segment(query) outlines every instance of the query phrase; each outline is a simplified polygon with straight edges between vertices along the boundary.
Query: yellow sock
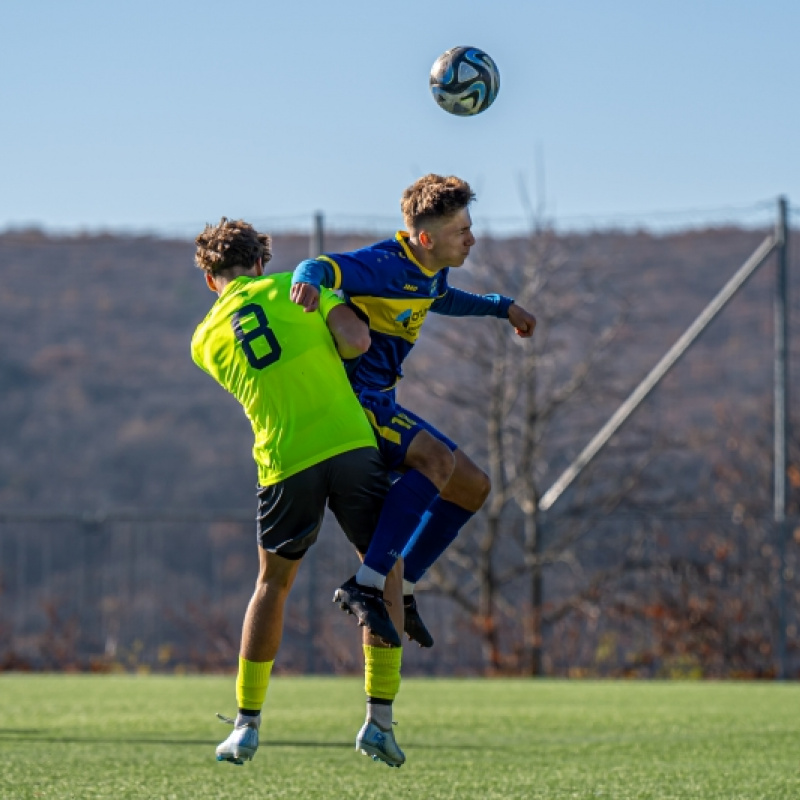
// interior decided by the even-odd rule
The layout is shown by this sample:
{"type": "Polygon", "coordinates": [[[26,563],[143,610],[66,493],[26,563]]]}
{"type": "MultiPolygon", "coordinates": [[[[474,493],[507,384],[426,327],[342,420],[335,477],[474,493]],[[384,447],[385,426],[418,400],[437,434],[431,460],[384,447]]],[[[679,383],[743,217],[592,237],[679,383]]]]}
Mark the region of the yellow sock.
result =
{"type": "Polygon", "coordinates": [[[236,683],[236,698],[238,708],[253,711],[260,711],[264,702],[274,661],[262,662],[253,662],[239,656],[239,670],[236,683]]]}
{"type": "Polygon", "coordinates": [[[390,701],[394,700],[399,690],[401,679],[402,648],[383,648],[364,645],[365,667],[365,690],[368,697],[376,698],[390,701]]]}

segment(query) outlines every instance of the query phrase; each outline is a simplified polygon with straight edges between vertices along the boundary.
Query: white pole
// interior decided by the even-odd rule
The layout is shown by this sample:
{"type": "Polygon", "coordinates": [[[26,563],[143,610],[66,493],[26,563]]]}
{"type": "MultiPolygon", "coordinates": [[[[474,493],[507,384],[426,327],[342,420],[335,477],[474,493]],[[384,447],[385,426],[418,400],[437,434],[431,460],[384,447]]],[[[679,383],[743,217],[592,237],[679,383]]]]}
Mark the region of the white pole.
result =
{"type": "Polygon", "coordinates": [[[547,511],[602,448],[689,347],[720,311],[777,246],[776,236],[770,234],[706,307],[650,372],[639,384],[608,421],[542,497],[539,504],[540,510],[547,511]]]}

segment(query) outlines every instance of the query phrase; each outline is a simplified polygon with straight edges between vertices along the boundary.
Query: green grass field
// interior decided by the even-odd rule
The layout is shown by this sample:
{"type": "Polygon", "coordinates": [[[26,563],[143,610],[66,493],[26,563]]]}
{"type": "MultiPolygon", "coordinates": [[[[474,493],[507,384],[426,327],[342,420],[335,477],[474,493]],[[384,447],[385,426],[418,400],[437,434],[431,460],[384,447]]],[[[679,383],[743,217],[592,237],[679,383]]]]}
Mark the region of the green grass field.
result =
{"type": "Polygon", "coordinates": [[[268,696],[260,749],[254,761],[239,767],[214,761],[214,747],[230,732],[213,714],[234,712],[232,677],[33,676],[0,675],[0,798],[292,798],[426,800],[437,798],[748,798],[800,798],[800,685],[764,683],[570,682],[509,680],[405,680],[396,705],[397,737],[409,760],[397,771],[354,752],[353,741],[364,716],[362,681],[348,678],[274,678],[268,696]]]}

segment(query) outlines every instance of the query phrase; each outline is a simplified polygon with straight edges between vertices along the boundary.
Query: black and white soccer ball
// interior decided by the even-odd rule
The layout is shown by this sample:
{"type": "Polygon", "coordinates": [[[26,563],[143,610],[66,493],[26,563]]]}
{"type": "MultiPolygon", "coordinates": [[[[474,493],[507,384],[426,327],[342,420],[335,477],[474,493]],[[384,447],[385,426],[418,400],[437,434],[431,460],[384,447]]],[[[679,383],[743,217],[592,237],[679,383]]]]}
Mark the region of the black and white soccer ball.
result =
{"type": "Polygon", "coordinates": [[[485,52],[475,47],[459,46],[448,50],[436,59],[431,69],[430,80],[430,90],[438,105],[449,113],[460,116],[472,116],[482,113],[494,102],[499,90],[499,72],[493,59],[485,52]]]}

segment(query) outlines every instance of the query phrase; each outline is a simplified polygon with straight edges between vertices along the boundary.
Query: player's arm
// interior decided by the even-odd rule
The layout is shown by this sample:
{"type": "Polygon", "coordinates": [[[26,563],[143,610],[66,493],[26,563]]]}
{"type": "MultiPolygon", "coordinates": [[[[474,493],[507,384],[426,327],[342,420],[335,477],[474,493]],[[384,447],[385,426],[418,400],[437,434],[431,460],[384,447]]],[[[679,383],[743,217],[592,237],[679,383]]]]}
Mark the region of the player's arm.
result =
{"type": "Polygon", "coordinates": [[[444,315],[455,316],[493,316],[504,319],[508,319],[514,328],[518,336],[525,338],[532,336],[536,323],[535,317],[515,303],[513,299],[499,294],[478,295],[448,286],[444,292],[431,304],[431,311],[444,315]]]}
{"type": "Polygon", "coordinates": [[[532,336],[536,325],[536,318],[525,309],[512,302],[508,310],[508,319],[510,323],[515,329],[516,334],[522,338],[528,338],[532,336]]]}
{"type": "Polygon", "coordinates": [[[360,318],[332,292],[328,290],[323,290],[321,295],[320,310],[333,337],[340,356],[345,360],[351,360],[359,357],[369,349],[371,342],[368,325],[360,318]]]}
{"type": "Polygon", "coordinates": [[[333,265],[330,261],[320,258],[306,260],[300,263],[293,272],[290,294],[290,299],[303,307],[306,312],[311,312],[319,309],[320,287],[336,288],[336,276],[333,265]]]}
{"type": "Polygon", "coordinates": [[[353,359],[363,354],[369,349],[371,341],[368,327],[347,305],[339,305],[328,314],[327,323],[336,343],[338,352],[343,359],[353,359]]]}
{"type": "Polygon", "coordinates": [[[318,306],[320,286],[336,290],[342,289],[347,295],[376,294],[385,287],[386,276],[369,255],[367,249],[346,253],[327,254],[301,262],[293,272],[290,299],[303,306],[306,311],[314,311],[318,306]]]}
{"type": "Polygon", "coordinates": [[[194,363],[202,370],[213,377],[206,363],[204,344],[204,338],[201,332],[201,328],[199,325],[192,338],[190,348],[191,356],[194,363]]]}
{"type": "Polygon", "coordinates": [[[513,299],[497,294],[479,295],[452,287],[447,286],[444,292],[438,296],[431,306],[431,311],[439,314],[451,316],[495,316],[499,318],[508,318],[509,309],[514,303],[513,299]]]}

